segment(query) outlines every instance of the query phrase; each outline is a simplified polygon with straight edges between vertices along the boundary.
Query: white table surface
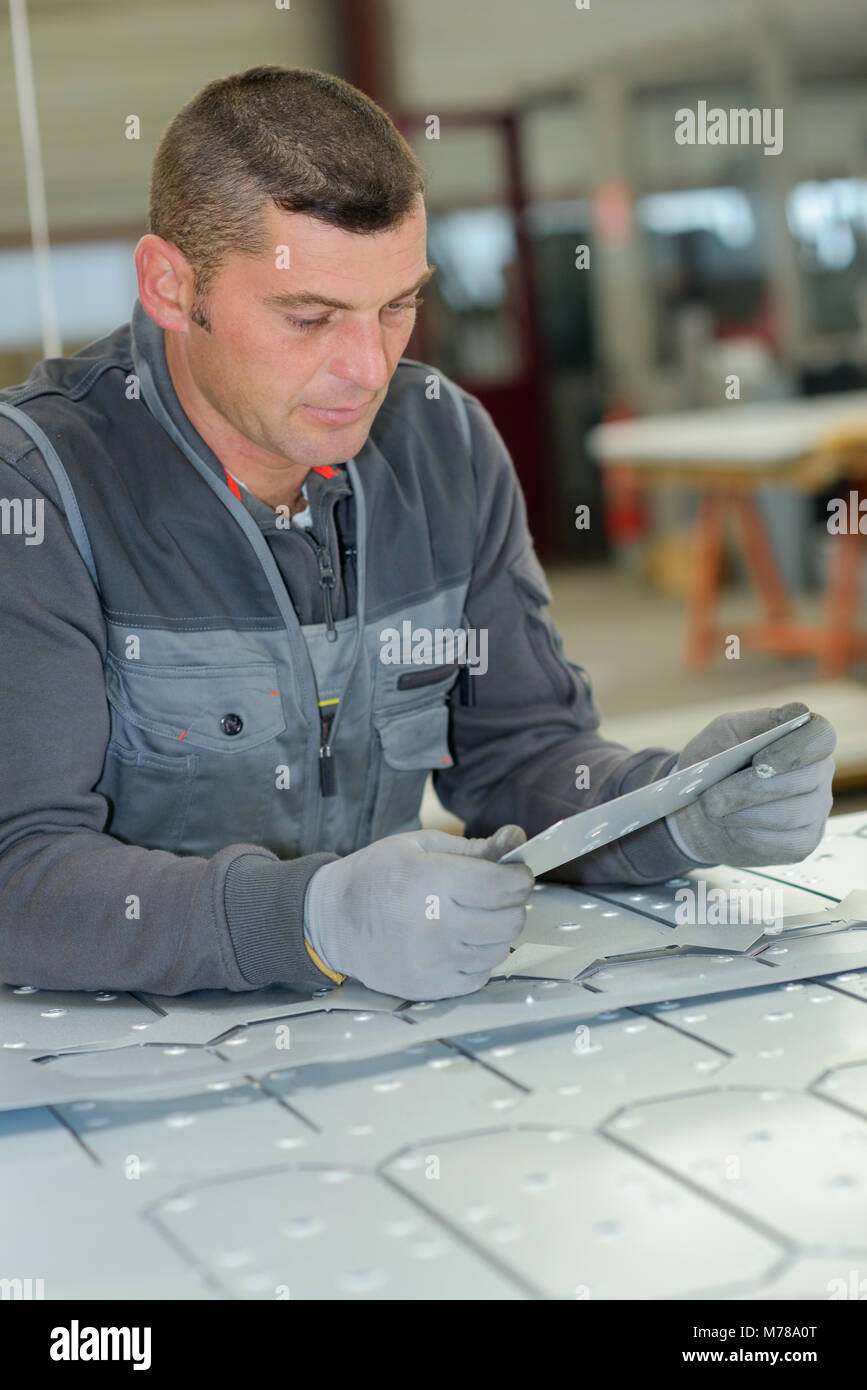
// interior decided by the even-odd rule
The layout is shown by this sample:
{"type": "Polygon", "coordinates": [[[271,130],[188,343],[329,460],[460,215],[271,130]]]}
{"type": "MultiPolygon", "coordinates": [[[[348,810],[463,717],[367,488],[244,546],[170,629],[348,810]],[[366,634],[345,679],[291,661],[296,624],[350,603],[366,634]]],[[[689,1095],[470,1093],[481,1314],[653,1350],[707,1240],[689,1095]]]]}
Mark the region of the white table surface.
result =
{"type": "Polygon", "coordinates": [[[867,391],[838,393],[767,403],[742,404],[734,400],[721,408],[651,416],[599,425],[587,433],[587,446],[601,463],[621,462],[650,467],[682,463],[754,468],[795,460],[821,446],[831,433],[852,427],[867,428],[867,391]]]}

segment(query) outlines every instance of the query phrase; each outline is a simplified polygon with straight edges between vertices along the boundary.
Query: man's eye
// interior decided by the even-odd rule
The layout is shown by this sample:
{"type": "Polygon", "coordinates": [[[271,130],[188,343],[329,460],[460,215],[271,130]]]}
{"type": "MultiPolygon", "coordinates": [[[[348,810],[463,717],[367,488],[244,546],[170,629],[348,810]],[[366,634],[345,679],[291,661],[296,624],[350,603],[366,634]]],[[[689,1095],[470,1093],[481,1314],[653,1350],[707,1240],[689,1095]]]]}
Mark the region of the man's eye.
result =
{"type": "Polygon", "coordinates": [[[330,320],[326,316],[315,319],[299,319],[291,316],[287,316],[287,321],[297,328],[303,331],[308,331],[326,323],[330,320]]]}
{"type": "MultiPolygon", "coordinates": [[[[330,315],[312,319],[302,319],[287,315],[287,321],[296,328],[303,332],[312,331],[331,322],[330,315]]],[[[408,309],[414,309],[423,303],[422,297],[417,296],[409,300],[397,302],[385,306],[392,313],[398,313],[408,309]]]]}

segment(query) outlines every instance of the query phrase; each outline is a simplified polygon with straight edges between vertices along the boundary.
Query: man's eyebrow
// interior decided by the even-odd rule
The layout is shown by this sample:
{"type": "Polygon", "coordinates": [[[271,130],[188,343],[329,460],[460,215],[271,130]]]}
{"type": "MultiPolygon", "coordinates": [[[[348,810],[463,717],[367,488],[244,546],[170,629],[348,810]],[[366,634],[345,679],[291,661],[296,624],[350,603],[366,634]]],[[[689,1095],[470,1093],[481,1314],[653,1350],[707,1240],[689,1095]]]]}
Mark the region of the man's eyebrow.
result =
{"type": "MultiPolygon", "coordinates": [[[[279,292],[265,297],[262,302],[265,306],[288,309],[316,306],[351,310],[356,307],[348,303],[310,292],[279,292]]],[[[414,293],[431,278],[438,267],[431,264],[414,285],[393,296],[391,302],[395,302],[414,293]]]]}

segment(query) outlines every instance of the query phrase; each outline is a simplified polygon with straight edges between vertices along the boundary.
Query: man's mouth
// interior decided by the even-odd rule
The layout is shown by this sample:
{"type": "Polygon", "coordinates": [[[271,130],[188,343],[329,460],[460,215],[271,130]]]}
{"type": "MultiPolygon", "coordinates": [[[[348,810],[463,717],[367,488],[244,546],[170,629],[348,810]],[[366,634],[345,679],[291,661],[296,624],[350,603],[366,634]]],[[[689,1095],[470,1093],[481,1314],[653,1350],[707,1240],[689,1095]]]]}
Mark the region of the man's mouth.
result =
{"type": "Polygon", "coordinates": [[[347,408],[317,407],[310,405],[303,406],[316,418],[326,423],[341,425],[351,424],[360,419],[369,410],[370,402],[355,407],[347,408]]]}

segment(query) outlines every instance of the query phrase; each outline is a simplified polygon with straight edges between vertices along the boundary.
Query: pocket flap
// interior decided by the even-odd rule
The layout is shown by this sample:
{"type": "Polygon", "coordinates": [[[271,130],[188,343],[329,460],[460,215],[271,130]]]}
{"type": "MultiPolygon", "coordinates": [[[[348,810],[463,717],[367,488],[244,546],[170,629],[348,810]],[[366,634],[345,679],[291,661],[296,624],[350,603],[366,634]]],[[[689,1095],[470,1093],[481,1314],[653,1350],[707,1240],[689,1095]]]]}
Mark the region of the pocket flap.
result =
{"type": "Polygon", "coordinates": [[[277,686],[277,667],[272,663],[256,663],[238,667],[165,667],[121,662],[109,654],[106,670],[106,691],[111,704],[123,718],[138,727],[190,745],[228,753],[239,751],[269,740],[286,729],[282,703],[277,686]]]}
{"type": "Polygon", "coordinates": [[[377,715],[375,722],[386,762],[392,767],[399,770],[430,768],[440,769],[454,765],[448,744],[449,711],[446,705],[441,703],[386,718],[377,715]]]}

